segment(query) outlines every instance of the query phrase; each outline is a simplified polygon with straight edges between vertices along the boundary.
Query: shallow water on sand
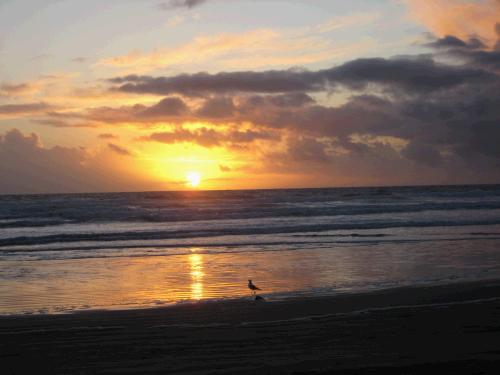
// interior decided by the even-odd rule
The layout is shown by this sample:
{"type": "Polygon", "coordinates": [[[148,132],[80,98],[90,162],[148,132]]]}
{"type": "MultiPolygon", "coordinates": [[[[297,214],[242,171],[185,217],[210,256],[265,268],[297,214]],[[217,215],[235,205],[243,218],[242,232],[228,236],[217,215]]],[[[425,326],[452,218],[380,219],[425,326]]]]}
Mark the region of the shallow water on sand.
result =
{"type": "MultiPolygon", "coordinates": [[[[46,260],[3,260],[0,264],[0,310],[2,314],[66,312],[85,309],[117,309],[156,306],[186,301],[227,298],[250,297],[246,284],[248,278],[252,278],[255,284],[262,288],[260,294],[270,300],[301,296],[330,295],[408,285],[448,283],[458,281],[500,278],[500,238],[493,236],[478,238],[378,243],[338,244],[316,244],[296,249],[240,249],[234,252],[196,247],[184,248],[182,255],[168,255],[46,260]]],[[[488,228],[500,232],[500,227],[488,228]]]]}

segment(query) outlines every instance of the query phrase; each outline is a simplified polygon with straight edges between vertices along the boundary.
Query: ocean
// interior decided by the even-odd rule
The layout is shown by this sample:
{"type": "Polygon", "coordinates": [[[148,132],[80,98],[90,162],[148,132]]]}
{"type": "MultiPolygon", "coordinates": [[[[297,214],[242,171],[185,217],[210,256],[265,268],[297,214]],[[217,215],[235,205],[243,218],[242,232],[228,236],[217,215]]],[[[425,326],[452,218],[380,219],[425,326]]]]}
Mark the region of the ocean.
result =
{"type": "Polygon", "coordinates": [[[427,285],[500,278],[500,185],[457,186],[342,188],[229,191],[200,191],[0,196],[0,314],[31,314],[64,313],[92,309],[128,309],[229,298],[252,298],[246,285],[249,278],[262,289],[261,296],[270,301],[289,298],[348,293],[411,285],[427,285]]]}

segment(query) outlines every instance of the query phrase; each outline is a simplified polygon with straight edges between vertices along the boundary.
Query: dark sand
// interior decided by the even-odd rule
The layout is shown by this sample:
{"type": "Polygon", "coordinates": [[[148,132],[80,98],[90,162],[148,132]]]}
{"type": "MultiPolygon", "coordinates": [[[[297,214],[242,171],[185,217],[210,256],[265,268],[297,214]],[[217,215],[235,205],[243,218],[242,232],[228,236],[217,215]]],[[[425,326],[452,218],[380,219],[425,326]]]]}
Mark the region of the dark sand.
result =
{"type": "Polygon", "coordinates": [[[362,294],[261,303],[245,300],[193,304],[142,310],[89,312],[65,315],[25,316],[0,318],[0,357],[2,374],[120,374],[217,373],[238,374],[317,373],[358,374],[363,373],[406,374],[438,372],[459,374],[500,373],[500,280],[429,287],[402,288],[362,294]]]}

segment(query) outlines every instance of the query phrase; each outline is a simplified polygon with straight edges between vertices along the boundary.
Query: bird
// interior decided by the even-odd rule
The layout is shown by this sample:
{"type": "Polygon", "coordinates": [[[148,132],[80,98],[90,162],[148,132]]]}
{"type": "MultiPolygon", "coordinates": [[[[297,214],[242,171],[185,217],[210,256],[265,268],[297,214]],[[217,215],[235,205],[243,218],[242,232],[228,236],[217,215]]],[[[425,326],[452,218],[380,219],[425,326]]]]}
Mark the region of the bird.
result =
{"type": "Polygon", "coordinates": [[[262,290],[253,284],[251,279],[249,279],[248,282],[248,287],[251,291],[253,295],[255,295],[257,290],[262,290]]]}

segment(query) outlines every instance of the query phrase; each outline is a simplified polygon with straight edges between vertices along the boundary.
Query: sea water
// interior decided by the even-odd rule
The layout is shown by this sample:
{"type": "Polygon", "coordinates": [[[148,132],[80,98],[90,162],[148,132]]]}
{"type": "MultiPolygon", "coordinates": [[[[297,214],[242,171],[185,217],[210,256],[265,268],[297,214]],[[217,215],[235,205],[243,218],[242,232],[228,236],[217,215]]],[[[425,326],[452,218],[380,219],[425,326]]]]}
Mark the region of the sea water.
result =
{"type": "Polygon", "coordinates": [[[469,186],[394,187],[228,191],[206,191],[0,196],[0,314],[47,313],[68,312],[86,309],[115,309],[136,308],[203,300],[250,297],[246,284],[249,278],[262,289],[261,295],[270,301],[284,298],[357,292],[398,286],[433,284],[500,278],[500,185],[477,185],[469,186]]]}

